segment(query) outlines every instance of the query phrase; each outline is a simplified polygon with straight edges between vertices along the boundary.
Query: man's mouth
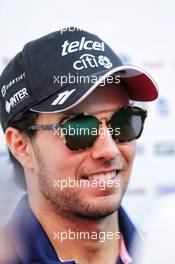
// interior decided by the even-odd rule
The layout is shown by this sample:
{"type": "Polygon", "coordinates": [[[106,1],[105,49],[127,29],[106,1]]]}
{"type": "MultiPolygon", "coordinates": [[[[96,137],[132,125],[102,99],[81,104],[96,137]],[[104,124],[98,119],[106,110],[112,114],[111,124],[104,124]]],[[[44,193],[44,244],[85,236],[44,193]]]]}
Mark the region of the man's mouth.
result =
{"type": "Polygon", "coordinates": [[[84,176],[81,178],[87,180],[91,181],[93,180],[96,181],[106,181],[115,179],[120,171],[121,170],[112,170],[114,171],[102,172],[91,175],[84,176]]]}

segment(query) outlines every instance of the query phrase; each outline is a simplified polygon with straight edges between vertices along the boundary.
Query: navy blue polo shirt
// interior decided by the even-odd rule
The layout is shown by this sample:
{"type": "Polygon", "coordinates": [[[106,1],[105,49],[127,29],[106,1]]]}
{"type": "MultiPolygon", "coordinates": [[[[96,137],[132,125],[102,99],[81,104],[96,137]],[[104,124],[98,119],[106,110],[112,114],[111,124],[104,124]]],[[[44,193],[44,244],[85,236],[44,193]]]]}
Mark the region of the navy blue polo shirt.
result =
{"type": "MultiPolygon", "coordinates": [[[[36,264],[75,264],[77,261],[63,261],[59,259],[50,241],[42,227],[34,215],[29,206],[28,201],[27,194],[21,200],[18,205],[12,217],[5,227],[6,232],[10,249],[13,253],[13,260],[7,263],[2,264],[27,264],[31,263],[36,264]]],[[[123,235],[124,240],[128,254],[132,255],[131,249],[135,235],[137,235],[137,232],[133,224],[122,207],[119,207],[119,223],[120,231],[123,235]]],[[[120,257],[116,260],[116,264],[123,264],[120,257]]]]}

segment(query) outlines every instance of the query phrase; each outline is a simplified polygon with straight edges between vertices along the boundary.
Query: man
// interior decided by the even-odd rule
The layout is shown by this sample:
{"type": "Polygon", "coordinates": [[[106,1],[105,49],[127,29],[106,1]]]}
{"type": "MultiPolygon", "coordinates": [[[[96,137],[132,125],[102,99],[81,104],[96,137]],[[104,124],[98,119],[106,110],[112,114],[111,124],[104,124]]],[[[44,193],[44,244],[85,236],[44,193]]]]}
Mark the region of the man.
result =
{"type": "Polygon", "coordinates": [[[126,190],[131,172],[136,150],[136,139],[140,137],[146,116],[146,110],[130,105],[130,100],[145,101],[150,101],[157,98],[157,88],[155,83],[149,75],[139,68],[125,65],[106,43],[93,34],[77,29],[72,30],[68,28],[48,35],[27,44],[22,51],[11,61],[2,74],[0,80],[1,123],[11,155],[17,160],[24,170],[27,190],[27,194],[21,201],[5,229],[8,244],[7,248],[11,249],[10,259],[5,263],[66,263],[97,264],[132,263],[131,249],[133,238],[137,233],[134,226],[121,206],[122,198],[126,190]]]}

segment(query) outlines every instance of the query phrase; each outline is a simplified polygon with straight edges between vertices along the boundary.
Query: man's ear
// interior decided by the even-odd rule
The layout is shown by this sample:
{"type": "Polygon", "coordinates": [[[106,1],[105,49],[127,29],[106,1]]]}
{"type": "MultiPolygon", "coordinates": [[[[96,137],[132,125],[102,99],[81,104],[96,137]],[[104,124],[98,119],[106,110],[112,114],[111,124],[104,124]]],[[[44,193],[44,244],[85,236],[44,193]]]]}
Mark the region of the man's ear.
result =
{"type": "Polygon", "coordinates": [[[21,164],[24,168],[26,168],[31,169],[32,167],[33,152],[32,151],[31,142],[29,138],[17,129],[12,127],[8,127],[5,133],[6,142],[10,150],[13,155],[21,164]]]}

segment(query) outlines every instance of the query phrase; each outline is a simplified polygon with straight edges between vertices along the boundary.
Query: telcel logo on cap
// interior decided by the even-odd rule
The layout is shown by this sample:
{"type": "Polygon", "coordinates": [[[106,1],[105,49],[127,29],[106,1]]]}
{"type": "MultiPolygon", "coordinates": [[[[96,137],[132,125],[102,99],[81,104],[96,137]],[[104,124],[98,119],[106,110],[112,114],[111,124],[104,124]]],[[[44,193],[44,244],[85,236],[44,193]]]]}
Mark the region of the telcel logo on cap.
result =
{"type": "Polygon", "coordinates": [[[69,43],[67,39],[62,46],[62,56],[64,56],[70,53],[76,52],[84,49],[85,50],[92,50],[103,51],[104,53],[104,42],[99,42],[90,40],[86,40],[85,36],[84,38],[83,36],[80,41],[74,41],[70,43],[69,43]]]}
{"type": "MultiPolygon", "coordinates": [[[[62,46],[62,56],[65,56],[71,53],[76,52],[83,50],[94,50],[104,52],[105,48],[105,45],[103,41],[99,42],[86,39],[86,37],[82,37],[80,41],[74,41],[69,43],[69,41],[68,40],[64,41],[64,43],[62,46]]],[[[80,56],[80,58],[73,63],[73,68],[79,71],[84,69],[97,67],[102,66],[105,68],[109,69],[113,66],[111,62],[107,56],[99,55],[100,56],[95,56],[91,54],[84,54],[80,56]]]]}

